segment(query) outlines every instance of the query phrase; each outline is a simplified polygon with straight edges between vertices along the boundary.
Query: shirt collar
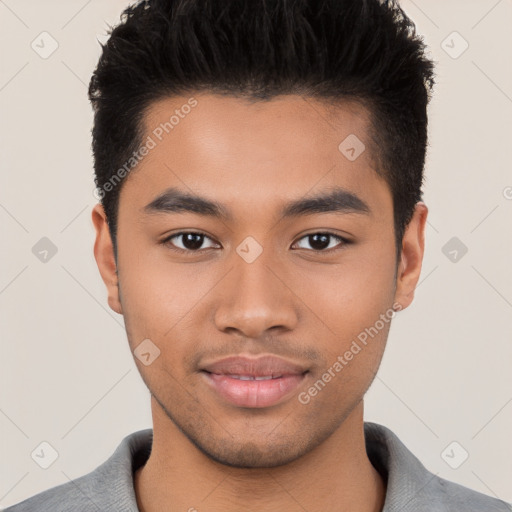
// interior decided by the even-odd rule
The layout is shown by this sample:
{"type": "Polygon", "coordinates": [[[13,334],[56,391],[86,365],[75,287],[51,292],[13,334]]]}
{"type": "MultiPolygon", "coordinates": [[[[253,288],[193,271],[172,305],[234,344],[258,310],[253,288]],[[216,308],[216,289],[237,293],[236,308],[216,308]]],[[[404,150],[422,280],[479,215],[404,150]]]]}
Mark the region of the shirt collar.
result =
{"type": "MultiPolygon", "coordinates": [[[[490,498],[443,479],[428,471],[391,430],[377,423],[365,422],[364,429],[367,454],[372,464],[381,475],[386,483],[386,496],[382,512],[404,512],[411,509],[417,512],[448,511],[447,495],[460,493],[462,500],[468,491],[473,497],[480,496],[484,499],[490,498]]],[[[127,512],[138,512],[133,479],[134,472],[148,461],[151,450],[153,433],[153,429],[144,429],[126,436],[111,457],[94,471],[97,483],[95,496],[105,509],[120,510],[127,512]]]]}

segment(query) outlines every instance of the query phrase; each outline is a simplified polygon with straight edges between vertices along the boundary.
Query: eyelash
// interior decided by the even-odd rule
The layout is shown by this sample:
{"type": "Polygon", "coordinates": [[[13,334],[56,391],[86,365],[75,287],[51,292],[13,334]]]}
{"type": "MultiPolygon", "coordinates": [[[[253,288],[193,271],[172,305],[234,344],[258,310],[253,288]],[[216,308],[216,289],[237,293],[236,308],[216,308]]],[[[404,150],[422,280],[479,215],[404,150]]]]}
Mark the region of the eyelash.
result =
{"type": "MultiPolygon", "coordinates": [[[[212,240],[209,236],[202,232],[188,231],[183,231],[181,232],[175,233],[161,241],[162,245],[171,250],[181,254],[192,255],[208,249],[214,249],[211,247],[204,249],[192,250],[182,249],[174,246],[171,242],[171,240],[177,237],[188,234],[196,234],[212,240]]],[[[317,235],[326,235],[339,241],[342,244],[333,248],[322,250],[306,249],[306,251],[313,252],[319,254],[331,254],[343,249],[345,245],[351,244],[351,241],[337,234],[326,231],[319,231],[317,232],[309,233],[298,239],[297,242],[310,236],[317,235]]]]}

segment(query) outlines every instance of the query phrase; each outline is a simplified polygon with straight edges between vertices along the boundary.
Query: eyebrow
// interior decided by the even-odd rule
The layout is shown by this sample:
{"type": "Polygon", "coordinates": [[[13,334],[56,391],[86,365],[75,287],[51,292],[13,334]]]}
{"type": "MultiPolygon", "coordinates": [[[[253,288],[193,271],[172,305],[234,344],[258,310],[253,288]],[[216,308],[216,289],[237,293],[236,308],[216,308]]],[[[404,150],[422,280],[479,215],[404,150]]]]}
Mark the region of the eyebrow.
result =
{"type": "MultiPolygon", "coordinates": [[[[342,188],[337,187],[326,192],[292,201],[286,204],[280,213],[280,220],[287,218],[322,213],[356,213],[369,215],[371,210],[367,203],[353,193],[342,188]]],[[[165,213],[165,214],[187,212],[232,221],[233,217],[230,211],[220,203],[197,195],[193,195],[182,191],[177,188],[171,187],[158,196],[143,208],[143,213],[149,215],[165,213]]]]}

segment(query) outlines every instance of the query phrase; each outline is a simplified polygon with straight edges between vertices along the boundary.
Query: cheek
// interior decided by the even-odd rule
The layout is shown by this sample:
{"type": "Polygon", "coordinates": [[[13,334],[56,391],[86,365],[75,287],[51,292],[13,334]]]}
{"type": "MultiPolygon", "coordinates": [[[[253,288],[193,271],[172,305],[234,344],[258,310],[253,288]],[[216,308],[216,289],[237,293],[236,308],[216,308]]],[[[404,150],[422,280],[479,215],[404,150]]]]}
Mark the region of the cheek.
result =
{"type": "Polygon", "coordinates": [[[307,413],[313,416],[323,417],[332,415],[332,408],[325,404],[336,404],[342,410],[349,410],[358,403],[372,383],[381,361],[394,312],[391,308],[393,297],[393,280],[389,278],[388,273],[365,273],[362,268],[360,273],[341,275],[323,283],[323,287],[316,279],[316,288],[310,283],[310,299],[313,311],[319,312],[318,317],[312,315],[310,331],[316,344],[316,348],[322,352],[325,363],[324,367],[316,368],[311,377],[310,385],[299,398],[299,402],[307,407],[307,413]]]}
{"type": "Polygon", "coordinates": [[[356,335],[363,329],[372,325],[389,309],[393,301],[395,284],[394,275],[394,258],[383,252],[367,256],[361,252],[345,260],[340,265],[328,265],[302,272],[300,276],[295,278],[299,295],[314,314],[309,316],[325,330],[325,334],[336,335],[342,339],[356,335]]]}
{"type": "Polygon", "coordinates": [[[121,301],[126,322],[130,322],[132,334],[162,340],[167,336],[171,336],[173,328],[189,312],[204,293],[201,288],[201,280],[193,265],[174,265],[161,256],[155,257],[155,250],[150,248],[147,252],[127,249],[119,251],[119,276],[121,296],[121,301]]]}
{"type": "MultiPolygon", "coordinates": [[[[394,315],[392,308],[394,293],[394,247],[390,247],[386,250],[361,252],[356,256],[346,259],[342,265],[326,267],[320,272],[302,274],[301,295],[314,314],[309,315],[309,331],[313,337],[317,347],[325,356],[326,368],[318,370],[320,374],[330,368],[337,377],[332,382],[353,381],[355,386],[363,385],[372,378],[381,360],[390,326],[391,319],[394,315]],[[333,368],[337,360],[340,364],[333,368]]],[[[336,388],[338,384],[334,383],[330,388],[336,388]]]]}

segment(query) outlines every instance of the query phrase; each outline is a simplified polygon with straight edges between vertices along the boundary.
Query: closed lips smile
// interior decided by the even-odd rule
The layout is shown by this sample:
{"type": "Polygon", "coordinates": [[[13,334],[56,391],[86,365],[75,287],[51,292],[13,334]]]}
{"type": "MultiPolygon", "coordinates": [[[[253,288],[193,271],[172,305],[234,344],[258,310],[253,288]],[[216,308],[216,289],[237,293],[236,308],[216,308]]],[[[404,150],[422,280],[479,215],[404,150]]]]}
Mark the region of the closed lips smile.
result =
{"type": "Polygon", "coordinates": [[[266,376],[262,376],[242,375],[237,375],[229,374],[226,376],[233,378],[241,380],[265,380],[276,379],[282,377],[281,375],[277,376],[271,376],[273,375],[266,376]]]}
{"type": "Polygon", "coordinates": [[[204,365],[202,371],[208,385],[221,399],[239,407],[252,408],[261,408],[271,406],[283,401],[291,396],[303,380],[307,371],[304,366],[272,356],[264,356],[256,359],[245,357],[235,356],[204,365]]]}

